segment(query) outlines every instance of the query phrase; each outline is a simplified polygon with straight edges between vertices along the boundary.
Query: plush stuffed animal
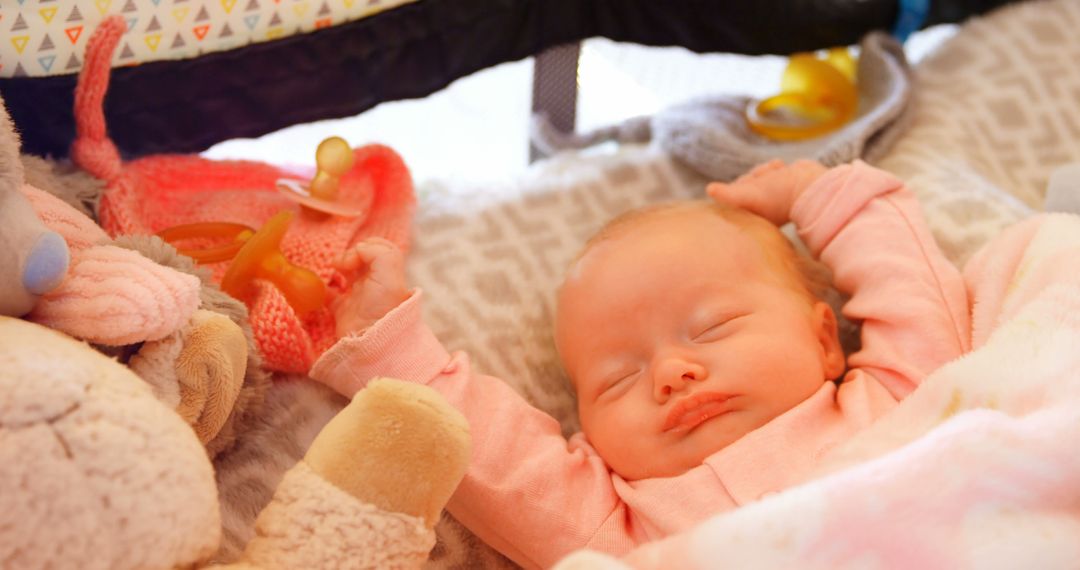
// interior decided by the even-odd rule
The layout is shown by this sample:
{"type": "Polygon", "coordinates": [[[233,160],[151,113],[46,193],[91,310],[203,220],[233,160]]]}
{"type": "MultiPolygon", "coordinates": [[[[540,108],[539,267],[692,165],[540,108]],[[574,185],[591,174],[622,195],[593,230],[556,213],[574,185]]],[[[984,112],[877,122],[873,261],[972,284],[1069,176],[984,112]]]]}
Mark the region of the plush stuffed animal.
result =
{"type": "Polygon", "coordinates": [[[50,228],[54,228],[71,249],[72,263],[69,272],[55,289],[41,297],[26,318],[94,344],[132,366],[136,373],[155,388],[155,394],[187,419],[212,455],[229,446],[239,419],[252,416],[269,381],[254,350],[244,306],[195,273],[194,264],[159,239],[150,237],[112,240],[89,217],[49,193],[27,185],[21,189],[37,216],[50,228]]]}
{"type": "Polygon", "coordinates": [[[44,225],[61,236],[71,251],[71,265],[67,274],[54,289],[42,297],[27,316],[31,320],[84,340],[99,344],[117,346],[159,340],[179,329],[191,319],[199,304],[200,279],[157,264],[136,252],[110,243],[112,239],[91,219],[44,190],[25,185],[20,190],[44,225]]]}
{"type": "Polygon", "coordinates": [[[79,338],[106,345],[122,345],[164,338],[189,321],[198,305],[199,280],[195,277],[163,267],[134,252],[108,244],[112,240],[90,217],[48,192],[25,183],[26,174],[14,126],[0,101],[0,277],[0,314],[15,316],[27,315],[31,319],[79,338]]]}
{"type": "Polygon", "coordinates": [[[69,257],[68,247],[61,236],[45,227],[20,191],[24,184],[24,172],[19,157],[19,142],[5,108],[0,104],[0,131],[7,134],[0,137],[0,315],[22,316],[31,310],[41,295],[57,287],[67,272],[69,257]]]}
{"type": "Polygon", "coordinates": [[[115,351],[116,356],[152,387],[158,398],[177,411],[195,430],[211,459],[226,450],[258,421],[271,380],[255,344],[245,304],[224,293],[211,279],[209,271],[196,266],[193,260],[178,253],[175,248],[155,236],[125,236],[112,241],[117,246],[135,251],[159,265],[200,278],[199,307],[189,322],[166,338],[115,351]]]}
{"type": "Polygon", "coordinates": [[[196,274],[194,264],[156,237],[111,239],[90,217],[103,185],[91,176],[36,157],[20,155],[18,138],[0,102],[0,245],[0,288],[0,314],[22,316],[93,344],[127,364],[154,389],[155,394],[194,428],[211,457],[228,447],[257,414],[270,380],[254,347],[245,305],[225,295],[209,282],[209,276],[196,274]],[[30,287],[21,285],[18,271],[5,271],[19,255],[18,265],[33,270],[27,273],[42,295],[31,295],[30,287]],[[36,249],[17,243],[33,239],[43,244],[36,249]],[[56,268],[62,253],[63,273],[56,268]]]}
{"type": "MultiPolygon", "coordinates": [[[[20,156],[18,137],[4,107],[0,102],[0,314],[26,317],[88,341],[117,346],[142,343],[148,357],[138,360],[146,370],[171,370],[180,377],[173,404],[196,430],[207,445],[223,430],[237,400],[246,373],[247,347],[242,329],[224,316],[208,311],[197,311],[201,286],[198,277],[164,267],[127,248],[117,247],[89,216],[51,193],[57,191],[77,200],[95,192],[89,188],[85,191],[67,189],[44,160],[20,156]],[[163,363],[161,344],[172,346],[169,362],[163,363]],[[161,363],[152,368],[145,363],[151,360],[161,363]],[[48,184],[47,192],[35,185],[48,184]]],[[[80,175],[91,181],[71,185],[86,187],[95,184],[89,176],[80,175]]],[[[212,452],[223,446],[219,444],[210,448],[212,452]]],[[[167,401],[172,394],[161,394],[167,401]]]]}
{"type": "MultiPolygon", "coordinates": [[[[154,397],[147,385],[124,366],[68,336],[23,320],[0,316],[0,489],[0,566],[15,568],[172,568],[201,566],[214,557],[220,536],[219,508],[212,467],[202,446],[186,423],[154,397]]],[[[423,564],[435,542],[432,525],[463,475],[468,460],[470,443],[466,421],[430,388],[383,378],[373,382],[323,428],[300,463],[287,472],[270,504],[259,514],[254,538],[235,568],[416,568],[423,564]]]]}

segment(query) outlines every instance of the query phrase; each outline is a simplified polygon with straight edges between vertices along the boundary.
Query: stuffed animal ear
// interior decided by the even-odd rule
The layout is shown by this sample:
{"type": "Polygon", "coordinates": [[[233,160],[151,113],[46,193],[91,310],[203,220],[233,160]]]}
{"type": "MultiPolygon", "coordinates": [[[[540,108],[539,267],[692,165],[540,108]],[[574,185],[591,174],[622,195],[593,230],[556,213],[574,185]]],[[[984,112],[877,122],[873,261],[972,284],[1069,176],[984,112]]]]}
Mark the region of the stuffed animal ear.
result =
{"type": "Polygon", "coordinates": [[[0,315],[22,316],[32,309],[40,296],[58,286],[66,273],[70,259],[68,246],[62,237],[46,228],[21,190],[25,173],[19,154],[19,140],[6,110],[0,101],[0,315]]]}
{"type": "Polygon", "coordinates": [[[20,140],[2,100],[0,100],[0,194],[17,191],[24,181],[24,173],[20,155],[20,140]]]}

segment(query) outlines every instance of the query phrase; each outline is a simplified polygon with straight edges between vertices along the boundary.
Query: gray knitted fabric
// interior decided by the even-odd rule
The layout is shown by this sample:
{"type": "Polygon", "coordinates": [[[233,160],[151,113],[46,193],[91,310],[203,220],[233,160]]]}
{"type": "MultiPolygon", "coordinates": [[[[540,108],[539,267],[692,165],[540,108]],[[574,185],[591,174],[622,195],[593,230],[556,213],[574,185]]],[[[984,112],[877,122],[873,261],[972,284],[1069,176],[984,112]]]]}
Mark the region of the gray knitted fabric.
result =
{"type": "Polygon", "coordinates": [[[756,165],[778,157],[786,161],[804,158],[815,159],[829,167],[860,158],[871,162],[885,153],[910,122],[911,82],[910,70],[900,43],[884,32],[872,32],[861,40],[858,67],[859,110],[855,118],[841,128],[823,136],[803,141],[781,142],[770,140],[751,131],[745,122],[745,110],[751,101],[748,97],[730,96],[707,98],[678,105],[649,117],[632,118],[620,124],[581,134],[560,133],[542,117],[534,117],[532,133],[534,146],[549,154],[565,149],[582,148],[610,140],[626,143],[651,141],[712,180],[730,181],[756,165]]]}

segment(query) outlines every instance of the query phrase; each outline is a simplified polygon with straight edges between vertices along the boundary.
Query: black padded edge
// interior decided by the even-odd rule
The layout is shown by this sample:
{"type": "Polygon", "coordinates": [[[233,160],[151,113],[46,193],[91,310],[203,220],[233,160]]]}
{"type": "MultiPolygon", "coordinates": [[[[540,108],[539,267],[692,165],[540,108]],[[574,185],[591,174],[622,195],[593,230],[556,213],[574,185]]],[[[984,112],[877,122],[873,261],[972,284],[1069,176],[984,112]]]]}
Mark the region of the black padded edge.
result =
{"type": "MultiPolygon", "coordinates": [[[[186,60],[156,62],[113,69],[104,108],[109,133],[125,158],[159,153],[200,151],[225,139],[259,136],[294,124],[355,115],[385,101],[423,97],[474,71],[533,55],[550,46],[597,36],[649,45],[680,45],[695,51],[753,54],[780,54],[854,43],[870,29],[888,29],[896,17],[896,0],[439,0],[421,0],[351,23],[186,60]]],[[[0,78],[0,92],[21,135],[25,153],[64,157],[74,137],[72,106],[76,75],[35,78],[0,78]]],[[[957,21],[1011,0],[936,0],[928,23],[957,21]]]]}

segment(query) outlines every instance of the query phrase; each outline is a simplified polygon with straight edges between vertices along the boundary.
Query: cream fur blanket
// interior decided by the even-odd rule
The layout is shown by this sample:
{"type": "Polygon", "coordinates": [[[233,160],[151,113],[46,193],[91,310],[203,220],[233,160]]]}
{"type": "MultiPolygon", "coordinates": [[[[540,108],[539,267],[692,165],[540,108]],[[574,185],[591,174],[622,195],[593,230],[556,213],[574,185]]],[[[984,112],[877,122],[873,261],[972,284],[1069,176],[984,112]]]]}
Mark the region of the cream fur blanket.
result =
{"type": "Polygon", "coordinates": [[[556,567],[561,569],[670,568],[991,568],[1076,568],[1080,552],[1080,350],[1080,217],[1061,214],[1035,218],[1011,229],[978,253],[964,271],[973,306],[973,351],[936,372],[892,413],[824,458],[822,478],[714,518],[691,531],[640,547],[622,562],[592,553],[576,553],[556,567]]]}

